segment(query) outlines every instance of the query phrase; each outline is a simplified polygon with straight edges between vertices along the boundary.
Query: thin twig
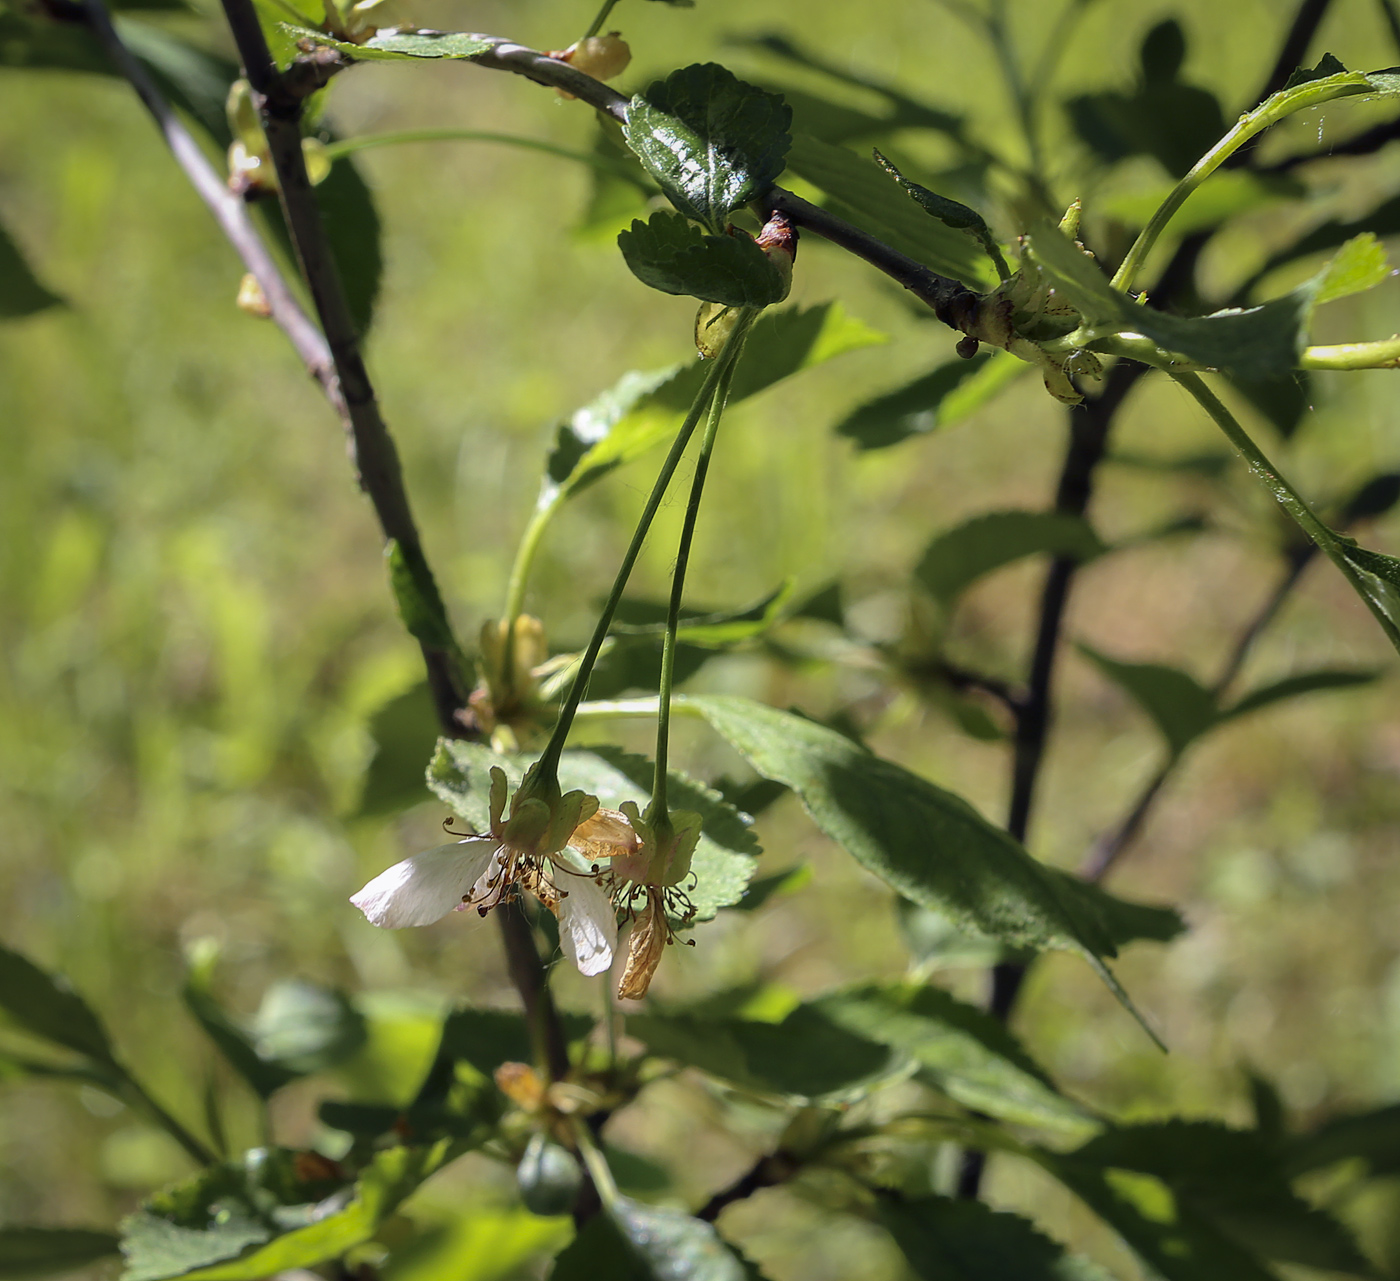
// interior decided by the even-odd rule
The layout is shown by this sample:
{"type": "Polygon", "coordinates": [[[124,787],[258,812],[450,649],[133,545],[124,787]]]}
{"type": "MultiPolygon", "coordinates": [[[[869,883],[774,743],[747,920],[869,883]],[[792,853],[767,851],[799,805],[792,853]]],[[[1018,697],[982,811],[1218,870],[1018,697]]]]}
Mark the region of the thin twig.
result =
{"type": "Polygon", "coordinates": [[[705,1222],[714,1222],[728,1205],[744,1199],[765,1188],[778,1186],[790,1180],[801,1168],[801,1162],[790,1154],[781,1150],[759,1157],[752,1167],[728,1186],[716,1193],[694,1216],[705,1222]]]}

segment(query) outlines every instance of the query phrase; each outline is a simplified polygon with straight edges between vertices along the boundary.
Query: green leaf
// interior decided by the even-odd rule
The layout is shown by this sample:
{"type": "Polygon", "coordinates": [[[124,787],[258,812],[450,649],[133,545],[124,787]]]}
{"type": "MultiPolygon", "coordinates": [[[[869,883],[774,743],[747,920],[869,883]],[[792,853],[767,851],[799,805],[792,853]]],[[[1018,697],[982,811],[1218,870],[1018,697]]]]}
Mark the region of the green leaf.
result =
{"type": "Polygon", "coordinates": [[[817,998],[809,1004],[839,1027],[906,1054],[918,1064],[919,1079],[966,1107],[1007,1122],[1081,1133],[1100,1126],[1096,1115],[1063,1095],[999,1020],[937,988],[911,983],[866,986],[817,998]]]}
{"type": "Polygon", "coordinates": [[[1391,272],[1386,252],[1374,233],[1368,231],[1354,237],[1341,246],[1323,270],[1315,299],[1316,306],[1373,288],[1387,278],[1391,272]]]}
{"type": "Polygon", "coordinates": [[[430,690],[425,680],[385,703],[371,717],[368,728],[374,747],[361,788],[355,817],[372,817],[395,813],[430,799],[424,778],[425,763],[432,758],[438,735],[438,724],[430,690]]]}
{"type": "Polygon", "coordinates": [[[470,59],[490,50],[495,42],[490,39],[468,33],[425,30],[388,30],[377,33],[361,44],[345,41],[315,30],[283,24],[286,31],[296,40],[309,40],[317,44],[334,48],[354,60],[470,59]]]}
{"type": "MultiPolygon", "coordinates": [[[[694,922],[711,919],[719,909],[740,901],[751,877],[759,847],[748,821],[717,793],[675,771],[668,772],[668,797],[673,808],[698,812],[703,818],[702,833],[691,863],[696,885],[686,891],[695,910],[694,922]]],[[[488,829],[489,770],[493,765],[504,770],[513,788],[519,784],[532,758],[499,756],[481,744],[442,740],[428,771],[429,787],[479,832],[488,829]]],[[[627,799],[644,808],[649,799],[654,765],[648,759],[610,748],[565,752],[560,760],[559,781],[564,790],[580,789],[597,797],[602,807],[616,809],[627,799]]]]}
{"type": "Polygon", "coordinates": [[[1295,68],[1286,81],[1283,92],[1308,84],[1335,76],[1348,74],[1344,64],[1330,52],[1325,52],[1315,68],[1295,68]]]}
{"type": "Polygon", "coordinates": [[[1107,277],[1062,233],[1047,223],[1026,239],[1026,252],[1041,266],[1059,294],[1079,310],[1086,323],[1097,329],[1142,334],[1167,351],[1176,353],[1198,364],[1247,379],[1281,378],[1291,373],[1307,341],[1307,324],[1323,277],[1322,273],[1285,295],[1255,307],[1227,309],[1202,317],[1175,316],[1137,303],[1109,286],[1107,277]]]}
{"type": "MultiPolygon", "coordinates": [[[[577,493],[675,432],[706,372],[698,362],[647,373],[632,372],[559,427],[538,504],[539,508],[577,493]]],[[[795,307],[761,315],[750,332],[743,359],[737,367],[729,401],[732,406],[791,375],[849,351],[885,341],[884,335],[846,314],[837,302],[806,308],[795,307]]]]}
{"type": "Polygon", "coordinates": [[[1232,383],[1258,413],[1272,424],[1284,439],[1291,438],[1306,413],[1311,410],[1313,401],[1312,378],[1308,371],[1297,370],[1286,377],[1257,380],[1233,378],[1232,383]]]}
{"type": "Polygon", "coordinates": [[[18,953],[0,945],[0,1010],[27,1032],[82,1055],[104,1068],[119,1071],[108,1035],[100,1020],[84,1000],[60,977],[49,974],[18,953]]]}
{"type": "Polygon", "coordinates": [[[948,227],[968,234],[991,260],[1000,279],[1004,281],[1010,278],[1011,273],[998,245],[982,215],[970,207],[940,195],[908,179],[876,149],[873,158],[921,208],[948,227]]]}
{"type": "Polygon", "coordinates": [[[453,651],[456,645],[444,605],[434,579],[421,550],[390,539],[384,552],[389,563],[391,585],[402,621],[407,631],[422,644],[434,649],[453,651]]]}
{"type": "Polygon", "coordinates": [[[293,1074],[303,1075],[331,1068],[356,1052],[367,1040],[365,1020],[342,992],[297,979],[274,982],[265,994],[254,1020],[255,1046],[258,1057],[293,1074]]]}
{"type": "Polygon", "coordinates": [[[1282,1146],[1282,1166],[1288,1176],[1293,1177],[1326,1167],[1345,1160],[1363,1160],[1371,1175],[1377,1177],[1400,1173],[1400,1104],[1392,1104],[1375,1110],[1332,1118],[1310,1133],[1289,1138],[1282,1146]]]}
{"type": "Polygon", "coordinates": [[[875,164],[842,147],[833,146],[806,135],[796,134],[787,160],[790,170],[828,195],[828,207],[892,246],[942,275],[953,277],[974,288],[990,287],[996,278],[984,255],[966,235],[924,215],[885,178],[875,164]]]}
{"type": "Polygon", "coordinates": [[[238,63],[198,47],[155,25],[119,17],[114,23],[124,43],[146,66],[167,98],[184,110],[222,149],[232,140],[227,117],[226,103],[230,86],[240,73],[238,63]]]}
{"type": "Polygon", "coordinates": [[[682,68],[632,98],[624,131],[626,141],[680,212],[718,235],[724,232],[731,212],[763,194],[781,173],[790,141],[791,112],[781,98],[741,81],[718,64],[706,63],[682,68]]]}
{"type": "Polygon", "coordinates": [[[915,572],[915,579],[947,609],[975,580],[1028,555],[1049,554],[1088,561],[1107,549],[1084,518],[1064,513],[1010,510],[983,514],[936,536],[928,546],[915,572]]]}
{"type": "Polygon", "coordinates": [[[628,1015],[627,1033],[645,1043],[652,1054],[691,1066],[745,1090],[797,1100],[863,1095],[874,1081],[902,1072],[902,1055],[859,1032],[842,1027],[814,1002],[796,1006],[780,1022],[660,1011],[628,1015]]]}
{"type": "Polygon", "coordinates": [[[329,175],[313,189],[327,241],[340,274],[348,306],[359,336],[363,339],[370,329],[383,273],[380,220],[370,190],[352,159],[342,157],[333,162],[329,175]]]}
{"type": "Polygon", "coordinates": [[[1098,915],[1072,891],[1073,881],[1053,877],[1004,831],[993,826],[963,799],[871,753],[835,731],[801,717],[737,697],[689,695],[677,698],[675,706],[699,714],[764,777],[774,779],[795,791],[817,826],[867,868],[913,902],[942,911],[959,924],[1018,947],[1076,952],[1086,960],[1135,1017],[1141,1019],[1102,960],[1117,952],[1098,915]]]}
{"type": "Polygon", "coordinates": [[[1173,757],[1180,755],[1189,745],[1216,725],[1220,716],[1215,696],[1187,673],[1164,665],[1145,663],[1129,663],[1113,659],[1084,644],[1076,647],[1098,667],[1101,672],[1126,692],[1152,720],[1167,742],[1173,757]]]}
{"type": "Polygon", "coordinates": [[[916,1277],[926,1281],[1058,1281],[1110,1281],[1108,1274],[1087,1260],[1066,1254],[1061,1246],[1035,1229],[1028,1221],[1012,1213],[998,1212],[975,1201],[929,1197],[910,1200],[887,1198],[878,1201],[879,1220],[894,1237],[916,1277]]]}
{"type": "Polygon", "coordinates": [[[426,1148],[395,1147],[379,1152],[358,1177],[348,1205],[337,1192],[319,1202],[294,1203],[295,1187],[267,1188],[257,1168],[221,1165],[150,1198],[138,1212],[124,1220],[122,1250],[128,1262],[122,1281],[159,1281],[179,1277],[195,1281],[256,1281],[290,1269],[306,1268],[343,1255],[348,1250],[370,1239],[384,1219],[454,1152],[445,1141],[426,1148]]]}
{"type": "Polygon", "coordinates": [[[646,285],[669,294],[686,295],[732,307],[764,307],[783,300],[788,290],[788,279],[747,233],[709,235],[681,216],[663,211],[653,214],[646,224],[638,220],[618,235],[618,245],[630,270],[646,285]]]}
{"type": "Polygon", "coordinates": [[[265,1060],[257,1051],[251,1038],[223,1008],[193,974],[181,993],[187,1008],[239,1076],[264,1100],[300,1075],[279,1064],[265,1060]]]}
{"type": "Polygon", "coordinates": [[[1373,519],[1388,512],[1400,499],[1400,472],[1385,472],[1372,477],[1358,486],[1342,505],[1340,522],[1343,527],[1347,527],[1360,520],[1373,519]]]}
{"type": "Polygon", "coordinates": [[[1368,1275],[1374,1274],[1346,1229],[1330,1215],[1307,1204],[1286,1184],[1276,1151],[1254,1131],[1231,1130],[1215,1122],[1171,1121],[1107,1129],[1070,1155],[1070,1160],[1112,1171],[1131,1171],[1154,1178],[1167,1188],[1178,1206],[1207,1221],[1242,1248],[1273,1259],[1323,1269],[1368,1275]]]}
{"type": "Polygon", "coordinates": [[[1222,721],[1245,715],[1275,703],[1319,691],[1353,688],[1375,682],[1383,674],[1380,670],[1320,669],[1315,671],[1297,674],[1251,691],[1219,714],[1222,721]]]}
{"type": "Polygon", "coordinates": [[[73,1271],[118,1253],[119,1237],[109,1232],[70,1228],[53,1228],[30,1226],[0,1227],[0,1281],[17,1281],[21,1278],[36,1277],[73,1271]]]}
{"type": "Polygon", "coordinates": [[[1344,541],[1342,547],[1343,554],[1358,571],[1358,586],[1376,606],[1396,627],[1400,627],[1400,560],[1382,553],[1350,544],[1344,541]]]}
{"type": "Polygon", "coordinates": [[[15,318],[33,314],[64,302],[62,298],[48,290],[36,277],[4,225],[0,223],[0,318],[15,318]]]}
{"type": "Polygon", "coordinates": [[[814,875],[810,864],[799,864],[784,871],[752,880],[749,884],[743,898],[731,906],[731,910],[748,912],[757,910],[773,898],[795,891],[811,883],[814,875]]]}
{"type": "Polygon", "coordinates": [[[866,402],[847,415],[835,429],[838,434],[852,439],[861,451],[883,448],[958,422],[986,403],[1029,367],[1008,352],[980,353],[970,359],[956,358],[899,388],[866,402]]]}
{"type": "MultiPolygon", "coordinates": [[[[715,611],[686,608],[681,610],[678,628],[678,638],[688,644],[717,648],[723,648],[754,637],[770,629],[783,614],[793,594],[794,580],[790,579],[755,603],[737,610],[715,611]]],[[[661,602],[623,600],[618,607],[610,634],[617,636],[663,636],[666,629],[667,605],[661,602]]]]}
{"type": "Polygon", "coordinates": [[[552,1281],[752,1281],[758,1275],[718,1234],[712,1225],[673,1209],[647,1205],[619,1196],[606,1212],[589,1219],[573,1242],[557,1258],[548,1278],[552,1281]]]}
{"type": "MultiPolygon", "coordinates": [[[[532,1062],[534,1057],[530,1029],[522,1014],[511,1011],[465,1007],[454,1010],[444,1022],[437,1057],[468,1063],[489,1081],[497,1067],[506,1062],[532,1062]]],[[[560,1016],[567,1041],[573,1043],[585,1038],[593,1027],[593,1019],[578,1014],[564,1013],[560,1016]]]]}

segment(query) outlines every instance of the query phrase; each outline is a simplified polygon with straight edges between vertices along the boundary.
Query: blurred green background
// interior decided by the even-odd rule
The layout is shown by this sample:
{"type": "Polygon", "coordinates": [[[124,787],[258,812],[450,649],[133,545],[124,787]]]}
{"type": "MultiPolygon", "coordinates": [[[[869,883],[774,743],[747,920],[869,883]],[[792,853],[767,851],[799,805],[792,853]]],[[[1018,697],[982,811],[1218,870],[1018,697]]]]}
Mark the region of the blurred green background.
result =
{"type": "MultiPolygon", "coordinates": [[[[372,513],[353,486],[335,421],[277,331],[234,307],[241,270],[123,82],[9,68],[0,73],[0,215],[42,280],[67,303],[0,328],[0,938],[67,976],[109,1020],[123,1052],[174,1111],[196,1124],[208,1078],[227,1096],[231,1141],[256,1143],[253,1114],[178,1000],[191,949],[218,949],[217,988],[232,1009],[250,1015],[271,983],[293,977],[344,987],[398,1037],[278,1096],[278,1140],[316,1143],[315,1099],[381,1086],[387,1097],[427,1050],[424,1016],[457,999],[513,1007],[494,930],[450,922],[403,934],[373,930],[345,900],[369,875],[433,840],[443,812],[434,802],[385,818],[357,814],[374,712],[419,680],[418,654],[395,619],[372,513]]],[[[1128,1116],[1248,1116],[1246,1068],[1268,1075],[1299,1118],[1400,1097],[1400,727],[1393,680],[1290,704],[1221,731],[1193,753],[1113,883],[1125,895],[1181,905],[1191,931],[1169,948],[1139,945],[1119,973],[1174,1051],[1161,1057],[1083,967],[1054,957],[1037,968],[1016,1025],[1071,1093],[1128,1116]]],[[[499,613],[512,551],[532,506],[551,426],[625,373],[689,358],[693,304],[647,291],[626,271],[612,239],[635,209],[590,221],[587,169],[508,146],[441,142],[367,151],[359,160],[383,220],[386,273],[368,361],[401,450],[429,555],[463,636],[499,613]]],[[[792,301],[841,305],[889,337],[752,399],[726,420],[689,580],[695,601],[739,607],[794,575],[803,591],[839,580],[858,633],[895,643],[909,628],[904,581],[933,533],[981,510],[1048,503],[1064,439],[1064,413],[1030,376],[965,422],[885,451],[860,454],[831,430],[853,406],[948,359],[953,342],[870,270],[808,237],[799,255],[792,301]]],[[[1205,514],[1204,533],[1149,541],[1084,570],[1068,632],[1122,658],[1179,664],[1206,680],[1278,575],[1282,523],[1238,463],[1212,476],[1109,465],[1091,515],[1106,539],[1125,539],[1182,515],[1205,514]]],[[[680,64],[715,59],[764,84],[816,85],[732,38],[771,30],[970,120],[976,137],[1016,155],[1013,113],[991,53],[934,0],[788,4],[699,0],[693,11],[625,0],[613,16],[635,52],[624,91],[680,64]]],[[[907,967],[889,891],[816,835],[789,798],[762,816],[763,874],[806,861],[815,879],[751,914],[728,913],[666,959],[655,990],[672,997],[760,979],[805,993],[907,967]]],[[[1190,38],[1184,78],[1219,93],[1227,118],[1253,104],[1291,5],[1097,0],[1074,32],[1045,110],[1049,186],[1061,204],[1160,191],[1165,173],[1147,160],[1100,177],[1055,101],[1130,83],[1144,31],[1174,14],[1190,38]]],[[[186,1164],[166,1138],[96,1091],[15,1079],[0,1092],[0,1221],[106,1224],[186,1164]]],[[[755,651],[712,662],[697,684],[816,711],[856,706],[873,743],[999,818],[1006,802],[1007,748],[969,738],[936,706],[857,667],[777,665],[755,651]]],[[[1072,650],[1061,668],[1059,719],[1029,846],[1047,861],[1073,867],[1155,768],[1161,748],[1140,713],[1072,650]]],[[[501,130],[588,149],[592,113],[518,78],[463,66],[366,65],[334,82],[328,117],[342,137],[432,125],[501,130]]],[[[1250,419],[1304,493],[1326,500],[1400,461],[1394,372],[1319,376],[1312,415],[1289,443],[1250,419]]],[[[650,480],[650,461],[613,476],[563,513],[543,552],[529,602],[561,649],[583,641],[650,480]]],[[[693,1206],[748,1166],[772,1135],[762,1113],[727,1133],[705,1088],[683,1076],[652,1088],[609,1136],[672,1169],[671,1197],[693,1206]]],[[[507,1276],[564,1230],[512,1211],[511,1173],[473,1156],[420,1192],[408,1213],[457,1224],[452,1266],[398,1261],[391,1278],[507,1276]],[[464,1271],[470,1243],[502,1233],[494,1271],[464,1271]]],[[[890,1245],[854,1223],[805,1248],[821,1211],[777,1190],[729,1211],[723,1225],[775,1279],[900,1276],[890,1245]]],[[[1314,565],[1249,664],[1246,685],[1315,665],[1396,666],[1381,634],[1333,570],[1314,565]]],[[[977,586],[956,619],[955,646],[1011,679],[1023,671],[1040,569],[1027,561],[977,586]]],[[[540,49],[566,46],[592,17],[584,0],[459,4],[419,0],[408,13],[418,25],[503,33],[540,49]]],[[[1158,458],[1227,452],[1211,426],[1175,387],[1150,378],[1134,392],[1117,448],[1158,458]]],[[[990,1200],[1023,1209],[1130,1277],[1136,1265],[1056,1186],[994,1163],[990,1200]]],[[[1338,2],[1312,48],[1364,68],[1398,60],[1378,4],[1338,2]]],[[[1400,147],[1337,168],[1307,201],[1359,212],[1400,189],[1400,147]]],[[[1320,340],[1386,336],[1400,328],[1400,294],[1389,284],[1322,317],[1320,340]]],[[[1263,208],[1207,256],[1206,281],[1245,276],[1293,209],[1263,208]]],[[[1356,130],[1368,110],[1340,103],[1291,124],[1278,149],[1356,130]]],[[[669,507],[635,579],[639,596],[663,593],[680,512],[669,507]]],[[[1400,1196],[1346,1208],[1400,1267],[1400,1196]]],[[[1012,6],[1019,47],[1038,54],[1061,4],[1012,6]]],[[[687,729],[679,756],[701,775],[734,767],[714,741],[687,729]]],[[[949,160],[940,143],[923,134],[901,142],[930,173],[949,160]]],[[[212,17],[160,19],[228,53],[212,17]]],[[[595,986],[561,971],[560,1001],[593,1011],[595,986]]],[[[955,991],[979,998],[981,970],[949,970],[955,991]]],[[[1400,526],[1391,518],[1366,541],[1396,552],[1400,526]]]]}

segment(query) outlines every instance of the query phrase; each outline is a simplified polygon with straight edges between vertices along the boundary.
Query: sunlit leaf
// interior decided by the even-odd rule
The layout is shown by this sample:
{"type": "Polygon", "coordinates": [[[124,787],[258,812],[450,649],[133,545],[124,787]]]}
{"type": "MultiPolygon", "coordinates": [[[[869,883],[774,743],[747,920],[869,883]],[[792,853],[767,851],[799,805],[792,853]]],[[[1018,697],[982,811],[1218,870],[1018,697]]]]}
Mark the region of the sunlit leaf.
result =
{"type": "Polygon", "coordinates": [[[1087,562],[1107,549],[1085,519],[1064,512],[1009,511],[985,513],[936,536],[926,549],[915,571],[915,579],[945,607],[950,606],[974,581],[1000,568],[1032,554],[1052,554],[1087,562]]]}
{"type": "Polygon", "coordinates": [[[717,235],[724,232],[730,213],[764,192],[782,172],[789,143],[790,111],[780,98],[741,81],[716,63],[687,66],[652,84],[631,100],[623,135],[676,208],[717,235]]]}
{"type": "Polygon", "coordinates": [[[646,222],[634,221],[630,229],[619,234],[618,245],[630,270],[645,284],[668,294],[686,295],[732,307],[764,307],[783,300],[789,283],[777,266],[747,233],[708,235],[691,222],[673,213],[657,212],[646,222]]]}
{"type": "Polygon", "coordinates": [[[752,1281],[759,1275],[722,1239],[712,1225],[673,1209],[646,1205],[621,1196],[603,1213],[587,1221],[574,1242],[559,1255],[549,1276],[550,1281],[682,1281],[752,1281]]]}
{"type": "Polygon", "coordinates": [[[1075,952],[1085,958],[1130,1012],[1140,1017],[1103,962],[1117,951],[1093,910],[1076,899],[1070,880],[1053,878],[1006,833],[988,822],[963,799],[870,752],[835,731],[801,717],[735,696],[689,696],[678,698],[677,705],[704,717],[759,773],[796,791],[816,825],[867,868],[912,901],[944,912],[954,920],[1014,946],[1075,952]]]}
{"type": "Polygon", "coordinates": [[[1365,232],[1350,239],[1337,250],[1324,269],[1315,299],[1318,305],[1365,291],[1378,285],[1391,274],[1387,253],[1373,232],[1365,232]]]}
{"type": "Polygon", "coordinates": [[[468,33],[425,30],[388,30],[377,33],[362,43],[345,41],[315,30],[288,26],[287,30],[298,40],[308,40],[316,44],[334,48],[354,60],[471,59],[493,48],[493,40],[468,33]]]}
{"type": "Polygon", "coordinates": [[[119,1237],[109,1232],[70,1228],[26,1226],[0,1227],[0,1281],[11,1281],[74,1271],[118,1253],[119,1237]]]}

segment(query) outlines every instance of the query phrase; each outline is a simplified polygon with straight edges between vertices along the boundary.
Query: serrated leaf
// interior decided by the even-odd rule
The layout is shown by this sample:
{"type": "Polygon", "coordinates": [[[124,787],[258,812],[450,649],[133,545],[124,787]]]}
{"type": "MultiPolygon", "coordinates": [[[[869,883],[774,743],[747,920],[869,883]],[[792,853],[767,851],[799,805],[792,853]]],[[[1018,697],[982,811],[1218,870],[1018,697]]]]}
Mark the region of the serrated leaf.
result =
{"type": "Polygon", "coordinates": [[[1179,317],[1139,304],[1109,286],[1108,278],[1060,231],[1046,223],[1026,239],[1026,252],[1044,271],[1058,293],[1094,327],[1144,335],[1159,346],[1203,366],[1248,379],[1282,378],[1291,373],[1307,341],[1307,326],[1321,282],[1321,273],[1287,294],[1255,307],[1227,309],[1201,317],[1179,317]]]}
{"type": "Polygon", "coordinates": [[[623,136],[676,208],[717,235],[724,232],[730,213],[764,193],[783,171],[788,148],[791,113],[780,97],[743,82],[718,64],[706,63],[680,69],[632,98],[623,136]]]}
{"type": "Polygon", "coordinates": [[[46,288],[34,274],[6,228],[0,223],[0,318],[16,318],[30,315],[63,303],[63,299],[46,288]]]}
{"type": "Polygon", "coordinates": [[[64,978],[49,974],[20,954],[0,945],[0,1010],[27,1032],[82,1055],[104,1068],[118,1070],[109,1037],[100,1020],[83,998],[73,991],[64,978]]]}
{"type": "MultiPolygon", "coordinates": [[[[720,908],[739,902],[752,875],[758,843],[745,817],[713,791],[677,771],[668,772],[668,798],[673,809],[692,810],[702,815],[703,829],[691,863],[696,885],[685,890],[695,910],[694,921],[710,920],[720,908]]],[[[480,744],[442,740],[428,772],[429,787],[479,832],[488,829],[489,770],[493,766],[503,769],[513,788],[518,785],[532,760],[524,756],[502,757],[480,744]]],[[[644,808],[649,799],[653,767],[648,759],[607,747],[592,750],[564,752],[557,777],[563,790],[580,789],[597,797],[602,807],[616,809],[628,799],[644,808]]]]}
{"type": "Polygon", "coordinates": [[[1387,253],[1374,233],[1368,231],[1352,238],[1341,247],[1323,269],[1314,304],[1319,305],[1373,288],[1387,278],[1391,273],[1387,253]]]}
{"type": "MultiPolygon", "coordinates": [[[[538,503],[540,508],[581,491],[619,466],[634,459],[675,431],[703,380],[704,370],[699,362],[646,373],[630,372],[617,384],[560,426],[538,503]]],[[[837,302],[806,308],[794,307],[761,315],[749,333],[744,360],[738,364],[728,403],[735,404],[793,374],[844,353],[885,341],[885,336],[846,314],[837,302]]]]}
{"type": "Polygon", "coordinates": [[[37,1277],[74,1271],[117,1253],[119,1238],[111,1232],[80,1229],[30,1226],[10,1226],[0,1229],[0,1281],[18,1281],[22,1278],[37,1277]]]}
{"type": "Polygon", "coordinates": [[[1030,1222],[1013,1213],[995,1211],[975,1201],[936,1197],[906,1200],[887,1198],[878,1201],[878,1219],[894,1237],[915,1276],[924,1281],[1055,1281],[1112,1281],[1108,1274],[1088,1260],[1066,1254],[1062,1246],[1040,1233],[1030,1222]]]}
{"type": "Polygon", "coordinates": [[[1383,674],[1379,670],[1321,669],[1311,672],[1297,674],[1251,691],[1220,712],[1220,721],[1238,717],[1282,701],[1321,691],[1353,688],[1375,682],[1383,674]]]}
{"type": "Polygon", "coordinates": [[[992,262],[1001,281],[1008,280],[1011,274],[1000,248],[981,214],[968,206],[940,195],[908,179],[877,149],[873,153],[876,161],[921,208],[950,228],[968,234],[992,262]]]}
{"type": "Polygon", "coordinates": [[[1006,1027],[990,1015],[937,988],[916,984],[869,985],[813,999],[809,1004],[837,1026],[908,1055],[919,1065],[919,1079],[966,1107],[1007,1122],[1081,1133],[1098,1128],[1100,1120],[1090,1111],[1062,1095],[1006,1027]]]}
{"type": "Polygon", "coordinates": [[[1186,672],[1160,664],[1123,662],[1107,656],[1087,645],[1081,644],[1076,647],[1098,667],[1101,672],[1126,692],[1151,719],[1165,739],[1173,756],[1179,755],[1194,741],[1216,725],[1220,716],[1215,696],[1186,672]]]}
{"type": "Polygon", "coordinates": [[[618,245],[630,270],[645,284],[665,293],[689,296],[730,307],[764,307],[783,300],[788,290],[788,279],[747,233],[709,235],[684,217],[662,211],[653,214],[647,222],[636,221],[618,236],[618,245]]]}
{"type": "Polygon", "coordinates": [[[377,33],[362,43],[345,41],[315,30],[282,24],[295,40],[309,40],[316,44],[334,48],[355,61],[381,60],[470,59],[490,50],[495,42],[490,39],[469,33],[426,30],[388,30],[377,33]]]}
{"type": "Polygon", "coordinates": [[[796,791],[816,825],[868,869],[910,900],[943,912],[958,923],[1017,947],[1073,951],[1084,958],[1134,1016],[1142,1019],[1103,962],[1117,951],[1094,912],[1075,894],[1069,878],[1054,878],[1005,832],[989,823],[967,801],[872,753],[828,727],[742,698],[692,695],[675,699],[675,706],[700,715],[761,774],[796,791]]]}
{"type": "Polygon", "coordinates": [[[421,549],[391,539],[386,546],[385,555],[389,563],[390,581],[401,619],[407,631],[422,644],[431,648],[450,651],[455,649],[455,643],[444,604],[421,549]]]}
{"type": "Polygon", "coordinates": [[[861,404],[836,426],[836,433],[852,439],[860,451],[883,448],[954,423],[974,412],[1030,367],[1026,363],[1006,352],[980,353],[970,359],[955,358],[900,388],[861,404]]]}
{"type": "Polygon", "coordinates": [[[936,536],[925,551],[914,573],[915,579],[947,609],[977,579],[1026,556],[1040,554],[1071,557],[1082,562],[1102,554],[1107,549],[1084,518],[1065,513],[1010,510],[983,514],[936,536]]]}
{"type": "Polygon", "coordinates": [[[221,1166],[150,1199],[140,1211],[124,1220],[122,1250],[128,1261],[122,1281],[163,1281],[178,1277],[194,1281],[253,1281],[292,1269],[310,1267],[341,1255],[372,1237],[381,1222],[447,1158],[452,1149],[444,1142],[425,1148],[394,1147],[378,1153],[358,1177],[347,1205],[341,1193],[315,1204],[293,1205],[281,1199],[281,1208],[271,1208],[243,1167],[221,1166]]]}
{"type": "Polygon", "coordinates": [[[989,269],[986,258],[964,234],[927,217],[890,184],[874,163],[842,147],[833,146],[806,135],[796,134],[787,160],[790,170],[821,190],[830,198],[827,207],[938,273],[957,279],[975,289],[995,284],[995,273],[989,269]]]}
{"type": "Polygon", "coordinates": [[[642,1204],[625,1197],[618,1197],[605,1213],[590,1218],[572,1244],[557,1257],[549,1281],[683,1281],[753,1281],[758,1276],[710,1224],[673,1209],[642,1204]]]}

